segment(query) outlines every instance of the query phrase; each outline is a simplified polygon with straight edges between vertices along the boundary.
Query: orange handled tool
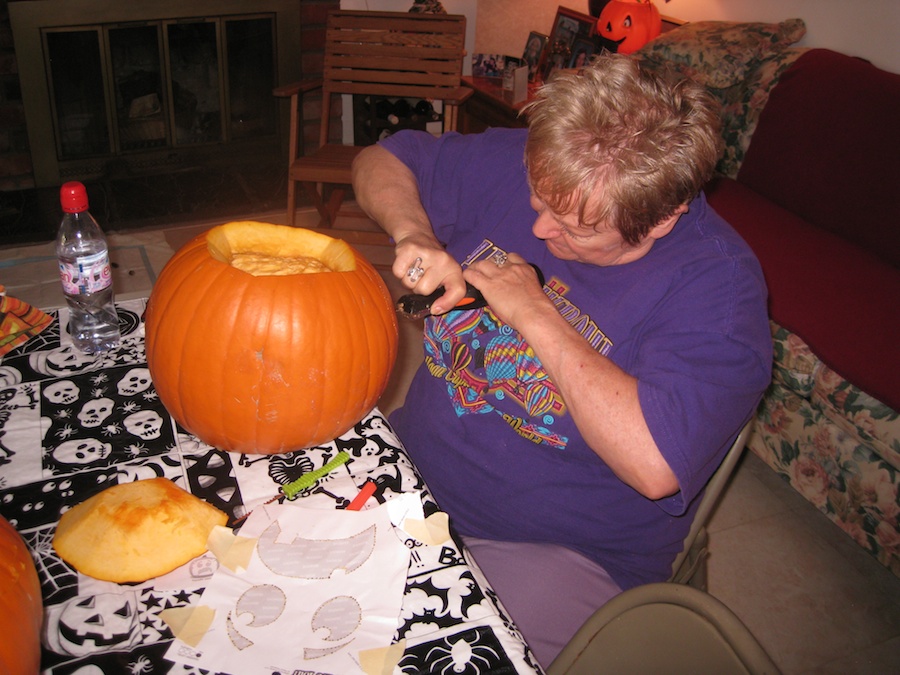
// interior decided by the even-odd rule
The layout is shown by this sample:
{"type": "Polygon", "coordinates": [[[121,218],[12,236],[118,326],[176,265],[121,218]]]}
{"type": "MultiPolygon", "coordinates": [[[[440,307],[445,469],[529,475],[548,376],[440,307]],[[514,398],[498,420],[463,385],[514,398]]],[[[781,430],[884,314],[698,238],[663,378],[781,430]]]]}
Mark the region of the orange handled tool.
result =
{"type": "MultiPolygon", "coordinates": [[[[445,290],[442,285],[429,295],[421,295],[413,293],[402,296],[398,301],[396,306],[399,313],[406,318],[413,319],[422,318],[430,314],[433,303],[444,294],[445,290]]],[[[483,307],[487,304],[481,292],[471,284],[467,283],[465,296],[449,311],[471,310],[483,307]]],[[[542,272],[536,265],[531,264],[537,274],[539,282],[543,287],[544,279],[542,272]]]]}

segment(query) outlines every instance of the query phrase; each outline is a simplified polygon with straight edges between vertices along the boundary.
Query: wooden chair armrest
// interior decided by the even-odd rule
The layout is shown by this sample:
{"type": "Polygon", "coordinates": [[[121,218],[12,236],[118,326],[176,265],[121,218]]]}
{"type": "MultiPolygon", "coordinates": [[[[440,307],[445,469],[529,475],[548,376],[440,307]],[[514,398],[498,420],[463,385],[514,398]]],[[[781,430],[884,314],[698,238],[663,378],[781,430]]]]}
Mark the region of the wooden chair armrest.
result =
{"type": "Polygon", "coordinates": [[[455,91],[452,96],[445,97],[442,99],[445,103],[445,104],[458,106],[464,103],[467,99],[471,97],[474,91],[471,87],[462,86],[455,91]]]}
{"type": "Polygon", "coordinates": [[[278,97],[288,97],[309,92],[318,88],[322,88],[323,80],[320,78],[312,80],[305,80],[284,85],[274,88],[272,94],[278,97]]]}

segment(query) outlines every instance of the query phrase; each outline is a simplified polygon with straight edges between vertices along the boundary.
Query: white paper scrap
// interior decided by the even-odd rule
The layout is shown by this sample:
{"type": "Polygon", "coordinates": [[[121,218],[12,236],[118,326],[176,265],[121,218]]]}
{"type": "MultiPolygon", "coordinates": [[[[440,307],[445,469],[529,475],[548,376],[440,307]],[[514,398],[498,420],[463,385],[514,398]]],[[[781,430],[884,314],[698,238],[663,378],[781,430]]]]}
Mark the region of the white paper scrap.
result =
{"type": "Polygon", "coordinates": [[[165,658],[213,671],[245,675],[270,675],[274,670],[283,672],[308,671],[338,675],[365,675],[360,665],[359,651],[388,647],[397,628],[409,563],[409,550],[394,531],[390,510],[386,505],[358,512],[311,509],[292,504],[274,504],[256,508],[241,528],[240,536],[258,540],[246,570],[233,571],[220,566],[197,603],[216,611],[208,632],[193,647],[175,639],[165,658]]]}

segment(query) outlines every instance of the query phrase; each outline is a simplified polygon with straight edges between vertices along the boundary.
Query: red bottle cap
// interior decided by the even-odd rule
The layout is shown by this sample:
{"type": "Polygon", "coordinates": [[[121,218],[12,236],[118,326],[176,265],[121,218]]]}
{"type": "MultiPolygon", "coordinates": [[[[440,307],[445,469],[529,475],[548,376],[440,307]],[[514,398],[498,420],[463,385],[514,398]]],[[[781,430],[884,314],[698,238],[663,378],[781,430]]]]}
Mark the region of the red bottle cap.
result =
{"type": "Polygon", "coordinates": [[[65,213],[76,213],[88,210],[89,204],[85,188],[82,183],[75,181],[71,181],[62,185],[60,191],[60,201],[62,209],[65,213]]]}

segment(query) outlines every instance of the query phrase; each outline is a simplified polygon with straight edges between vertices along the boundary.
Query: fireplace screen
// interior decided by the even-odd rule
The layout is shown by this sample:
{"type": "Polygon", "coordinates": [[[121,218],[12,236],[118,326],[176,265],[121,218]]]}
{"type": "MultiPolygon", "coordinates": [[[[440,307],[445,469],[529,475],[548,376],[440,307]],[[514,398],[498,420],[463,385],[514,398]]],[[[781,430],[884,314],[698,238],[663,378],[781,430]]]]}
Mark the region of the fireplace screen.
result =
{"type": "Polygon", "coordinates": [[[110,151],[109,126],[105,110],[105,100],[101,54],[99,47],[99,33],[95,31],[78,31],[74,32],[49,32],[46,36],[48,59],[50,64],[58,148],[58,155],[64,158],[106,153],[110,151]]]}
{"type": "Polygon", "coordinates": [[[298,0],[145,0],[141,2],[99,2],[95,0],[32,0],[8,3],[36,186],[52,186],[68,180],[87,180],[122,173],[152,173],[204,166],[212,162],[229,163],[286,151],[290,110],[271,93],[274,87],[301,79],[302,19],[298,0]]]}
{"type": "Polygon", "coordinates": [[[271,136],[277,133],[277,113],[275,101],[270,93],[274,85],[274,20],[271,16],[150,22],[139,25],[83,27],[45,30],[44,37],[59,161],[159,148],[228,142],[237,139],[271,136]]]}
{"type": "Polygon", "coordinates": [[[162,73],[161,44],[158,25],[114,28],[107,32],[110,52],[113,90],[115,105],[116,138],[120,149],[125,152],[167,146],[167,116],[164,111],[164,101],[168,100],[163,88],[164,80],[162,73]]]}

